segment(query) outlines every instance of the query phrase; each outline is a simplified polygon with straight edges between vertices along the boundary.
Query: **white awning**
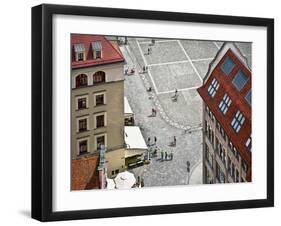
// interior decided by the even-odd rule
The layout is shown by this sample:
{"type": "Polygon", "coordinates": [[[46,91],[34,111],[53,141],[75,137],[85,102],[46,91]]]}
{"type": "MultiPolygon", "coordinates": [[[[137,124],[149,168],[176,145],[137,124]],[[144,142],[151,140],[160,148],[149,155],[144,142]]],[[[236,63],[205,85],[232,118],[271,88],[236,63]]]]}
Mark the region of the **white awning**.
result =
{"type": "Polygon", "coordinates": [[[127,98],[125,96],[124,98],[124,113],[127,114],[133,114],[133,112],[130,106],[127,98]]]}
{"type": "Polygon", "coordinates": [[[127,146],[128,149],[147,149],[147,146],[141,132],[139,127],[135,126],[125,126],[125,135],[124,133],[125,138],[125,142],[127,146]]]}
{"type": "Polygon", "coordinates": [[[107,185],[106,189],[112,190],[110,189],[115,189],[116,187],[114,180],[112,179],[107,178],[106,181],[107,181],[107,185]]]}
{"type": "Polygon", "coordinates": [[[81,52],[85,52],[85,47],[83,43],[78,43],[80,44],[74,44],[74,51],[77,53],[81,52]]]}

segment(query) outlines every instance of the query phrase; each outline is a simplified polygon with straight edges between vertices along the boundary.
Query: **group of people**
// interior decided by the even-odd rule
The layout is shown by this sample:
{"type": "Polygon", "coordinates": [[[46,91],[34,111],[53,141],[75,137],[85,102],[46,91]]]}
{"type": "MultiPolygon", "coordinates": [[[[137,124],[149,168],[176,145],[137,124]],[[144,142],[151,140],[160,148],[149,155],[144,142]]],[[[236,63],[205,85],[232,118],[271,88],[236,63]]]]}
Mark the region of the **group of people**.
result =
{"type": "Polygon", "coordinates": [[[130,68],[126,68],[125,71],[125,73],[123,74],[128,75],[133,75],[135,73],[135,69],[134,68],[128,69],[130,68]]]}
{"type": "MultiPolygon", "coordinates": [[[[160,149],[157,146],[157,138],[158,137],[154,136],[154,141],[153,143],[150,137],[148,137],[147,142],[147,144],[149,148],[149,155],[152,157],[157,157],[157,154],[160,149]]],[[[164,160],[168,161],[173,159],[173,152],[167,153],[169,152],[161,150],[161,161],[165,161],[164,160]]],[[[173,137],[173,142],[171,142],[175,145],[174,146],[176,145],[176,136],[173,137]]]]}

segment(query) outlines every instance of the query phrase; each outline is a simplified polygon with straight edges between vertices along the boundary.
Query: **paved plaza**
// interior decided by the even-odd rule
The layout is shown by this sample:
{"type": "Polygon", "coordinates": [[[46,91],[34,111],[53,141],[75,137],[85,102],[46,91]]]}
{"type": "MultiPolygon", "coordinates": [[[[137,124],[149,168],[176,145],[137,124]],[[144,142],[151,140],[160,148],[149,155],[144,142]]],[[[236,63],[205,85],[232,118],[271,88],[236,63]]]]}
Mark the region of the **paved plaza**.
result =
{"type": "MultiPolygon", "coordinates": [[[[136,125],[140,127],[146,142],[150,136],[153,144],[155,135],[157,138],[157,143],[152,145],[152,150],[156,145],[160,150],[155,157],[152,157],[150,164],[133,169],[134,174],[143,178],[145,187],[156,186],[166,186],[192,184],[202,184],[202,101],[196,90],[197,88],[201,86],[209,65],[217,53],[223,42],[186,40],[175,40],[155,39],[155,44],[151,45],[151,39],[141,38],[128,38],[128,45],[120,46],[127,63],[124,68],[135,69],[135,74],[125,76],[125,94],[134,113],[136,125]],[[161,161],[161,151],[168,154],[173,153],[173,160],[161,161]],[[178,93],[177,101],[172,100],[176,89],[178,93]],[[157,112],[156,117],[151,117],[153,107],[157,112]],[[176,147],[170,145],[176,135],[176,147]],[[190,161],[190,173],[187,172],[187,161],[190,161]],[[148,69],[143,73],[143,65],[148,69]],[[152,50],[148,53],[149,47],[152,50]]],[[[237,43],[237,45],[245,57],[247,57],[249,65],[251,64],[251,45],[247,43],[237,43]]]]}

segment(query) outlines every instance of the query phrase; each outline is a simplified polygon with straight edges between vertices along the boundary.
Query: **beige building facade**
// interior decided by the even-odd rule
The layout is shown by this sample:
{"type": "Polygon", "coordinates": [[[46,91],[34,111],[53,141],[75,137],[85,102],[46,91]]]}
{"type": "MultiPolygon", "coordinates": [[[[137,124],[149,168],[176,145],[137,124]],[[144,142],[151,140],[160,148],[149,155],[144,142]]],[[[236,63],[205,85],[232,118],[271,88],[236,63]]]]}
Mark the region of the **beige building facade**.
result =
{"type": "Polygon", "coordinates": [[[104,36],[88,36],[78,35],[72,39],[78,43],[78,44],[73,44],[79,52],[74,54],[71,75],[71,110],[72,114],[71,121],[71,151],[73,160],[84,159],[93,156],[99,156],[101,147],[105,147],[105,172],[107,172],[107,177],[114,177],[116,174],[125,170],[125,166],[124,149],[125,145],[124,140],[124,78],[123,67],[125,62],[123,57],[118,50],[118,46],[113,46],[104,36]]]}

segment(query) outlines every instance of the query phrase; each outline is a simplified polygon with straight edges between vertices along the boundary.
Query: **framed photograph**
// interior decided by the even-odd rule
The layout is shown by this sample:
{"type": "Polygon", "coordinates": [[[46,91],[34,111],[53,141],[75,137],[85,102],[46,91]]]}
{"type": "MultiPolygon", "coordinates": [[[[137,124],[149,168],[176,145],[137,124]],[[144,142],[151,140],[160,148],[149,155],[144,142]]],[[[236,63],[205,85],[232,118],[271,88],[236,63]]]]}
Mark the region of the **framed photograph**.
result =
{"type": "Polygon", "coordinates": [[[48,221],[158,214],[265,207],[274,206],[274,19],[152,11],[43,4],[32,8],[32,217],[41,221],[48,221]]]}

